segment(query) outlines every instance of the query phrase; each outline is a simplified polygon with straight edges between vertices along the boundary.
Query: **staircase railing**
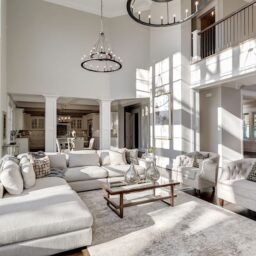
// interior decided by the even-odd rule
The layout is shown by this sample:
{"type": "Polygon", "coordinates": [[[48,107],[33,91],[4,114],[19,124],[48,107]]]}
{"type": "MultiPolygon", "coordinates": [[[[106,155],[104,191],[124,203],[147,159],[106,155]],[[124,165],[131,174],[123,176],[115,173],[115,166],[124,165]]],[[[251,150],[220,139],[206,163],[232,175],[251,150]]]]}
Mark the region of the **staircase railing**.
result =
{"type": "Polygon", "coordinates": [[[246,5],[222,19],[213,24],[205,29],[201,31],[197,30],[193,32],[193,60],[199,60],[205,58],[221,51],[227,48],[236,46],[238,44],[256,36],[256,0],[255,0],[250,3],[246,5]]]}

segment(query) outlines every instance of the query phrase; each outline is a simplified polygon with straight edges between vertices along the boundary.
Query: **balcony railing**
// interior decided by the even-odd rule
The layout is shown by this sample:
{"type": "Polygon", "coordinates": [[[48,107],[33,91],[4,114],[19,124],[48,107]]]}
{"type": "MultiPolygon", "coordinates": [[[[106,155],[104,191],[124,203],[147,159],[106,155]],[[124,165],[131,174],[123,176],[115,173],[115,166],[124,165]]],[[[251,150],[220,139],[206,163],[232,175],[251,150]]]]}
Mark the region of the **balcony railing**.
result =
{"type": "Polygon", "coordinates": [[[255,37],[256,33],[256,0],[252,1],[252,2],[213,24],[202,31],[197,30],[193,32],[193,59],[196,61],[205,58],[221,51],[227,48],[236,46],[236,45],[249,39],[255,37]]]}

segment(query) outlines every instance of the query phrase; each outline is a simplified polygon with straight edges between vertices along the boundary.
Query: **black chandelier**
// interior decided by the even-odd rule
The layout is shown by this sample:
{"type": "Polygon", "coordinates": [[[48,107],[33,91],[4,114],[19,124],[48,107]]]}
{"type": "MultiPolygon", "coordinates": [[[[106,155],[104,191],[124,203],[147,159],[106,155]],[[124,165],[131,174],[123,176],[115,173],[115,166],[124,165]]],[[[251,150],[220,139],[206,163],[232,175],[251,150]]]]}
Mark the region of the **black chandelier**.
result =
{"type": "Polygon", "coordinates": [[[106,72],[112,72],[120,70],[122,67],[122,62],[121,58],[116,56],[111,49],[110,45],[109,45],[104,33],[103,24],[103,0],[101,0],[101,31],[99,35],[99,37],[94,46],[87,57],[87,55],[82,56],[82,60],[81,67],[88,71],[105,73],[106,72]]]}
{"type": "Polygon", "coordinates": [[[127,0],[127,10],[130,17],[137,22],[143,25],[154,27],[164,27],[178,25],[183,23],[195,17],[199,12],[199,1],[195,1],[195,9],[191,14],[187,8],[184,13],[184,17],[182,17],[178,20],[175,13],[171,13],[170,7],[169,3],[174,0],[127,0]],[[161,13],[159,17],[159,15],[155,14],[156,12],[161,13]],[[156,11],[154,12],[154,7],[156,11]]]}

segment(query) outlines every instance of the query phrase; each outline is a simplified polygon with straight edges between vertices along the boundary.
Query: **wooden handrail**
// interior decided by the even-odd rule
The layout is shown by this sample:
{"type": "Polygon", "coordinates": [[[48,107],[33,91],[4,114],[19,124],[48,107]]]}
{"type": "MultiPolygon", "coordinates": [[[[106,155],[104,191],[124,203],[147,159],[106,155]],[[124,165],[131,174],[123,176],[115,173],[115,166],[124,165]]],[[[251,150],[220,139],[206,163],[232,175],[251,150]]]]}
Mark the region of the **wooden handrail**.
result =
{"type": "Polygon", "coordinates": [[[256,0],[253,0],[252,2],[246,5],[245,5],[237,10],[233,12],[227,16],[216,22],[203,30],[199,32],[198,31],[198,35],[200,35],[206,31],[214,27],[215,27],[221,23],[229,19],[235,15],[241,12],[246,9],[252,5],[256,4],[256,0]]]}

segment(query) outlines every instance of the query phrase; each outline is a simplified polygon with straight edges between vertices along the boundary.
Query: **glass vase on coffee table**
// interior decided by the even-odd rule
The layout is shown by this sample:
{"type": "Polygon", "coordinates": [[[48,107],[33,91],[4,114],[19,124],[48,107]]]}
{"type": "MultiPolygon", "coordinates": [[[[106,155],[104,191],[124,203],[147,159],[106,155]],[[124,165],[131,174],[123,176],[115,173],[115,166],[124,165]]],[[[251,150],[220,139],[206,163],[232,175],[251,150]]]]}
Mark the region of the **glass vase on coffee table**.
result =
{"type": "Polygon", "coordinates": [[[128,170],[125,174],[125,182],[128,184],[136,184],[140,182],[140,176],[133,163],[131,163],[130,168],[128,170]]]}

